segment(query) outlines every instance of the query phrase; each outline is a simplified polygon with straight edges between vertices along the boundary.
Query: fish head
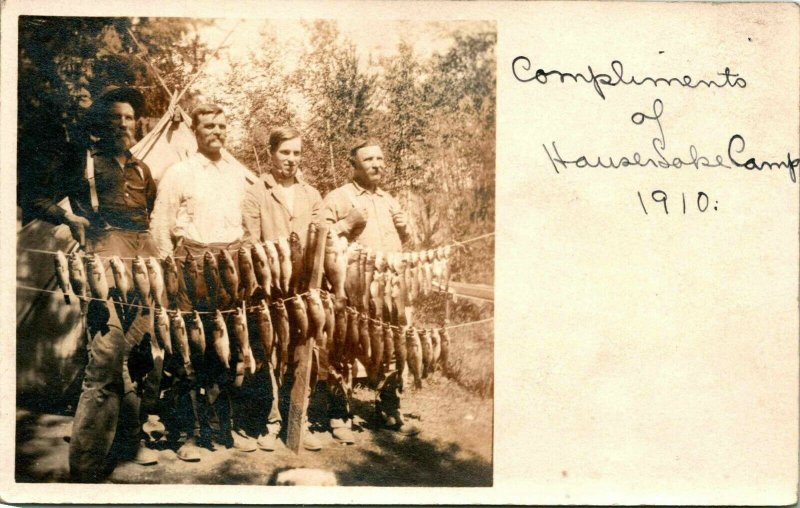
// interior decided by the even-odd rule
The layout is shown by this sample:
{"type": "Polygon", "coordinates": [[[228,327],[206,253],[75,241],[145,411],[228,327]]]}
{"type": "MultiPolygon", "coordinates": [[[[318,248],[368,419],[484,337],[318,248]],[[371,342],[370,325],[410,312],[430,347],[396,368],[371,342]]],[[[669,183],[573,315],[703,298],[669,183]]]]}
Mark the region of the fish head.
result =
{"type": "Polygon", "coordinates": [[[219,254],[218,262],[220,269],[227,272],[234,269],[234,264],[232,256],[228,250],[222,249],[219,254]]]}
{"type": "Polygon", "coordinates": [[[239,266],[246,270],[253,267],[253,260],[251,256],[250,250],[243,247],[240,247],[237,253],[238,255],[239,266]]]}

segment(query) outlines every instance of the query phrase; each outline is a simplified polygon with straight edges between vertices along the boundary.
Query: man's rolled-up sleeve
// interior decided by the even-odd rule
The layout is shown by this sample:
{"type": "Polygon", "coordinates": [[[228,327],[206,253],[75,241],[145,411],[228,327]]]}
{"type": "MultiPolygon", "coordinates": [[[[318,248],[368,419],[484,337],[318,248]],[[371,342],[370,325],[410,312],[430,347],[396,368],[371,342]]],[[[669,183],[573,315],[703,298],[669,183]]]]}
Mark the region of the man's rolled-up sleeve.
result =
{"type": "Polygon", "coordinates": [[[247,245],[262,241],[261,220],[261,212],[259,194],[263,185],[257,182],[247,188],[244,199],[242,203],[242,223],[244,231],[243,242],[247,245]]]}
{"type": "Polygon", "coordinates": [[[172,253],[174,248],[172,237],[172,232],[176,222],[177,212],[180,205],[181,192],[180,185],[180,167],[173,166],[166,171],[159,183],[153,211],[151,218],[151,233],[162,257],[172,253]]]}

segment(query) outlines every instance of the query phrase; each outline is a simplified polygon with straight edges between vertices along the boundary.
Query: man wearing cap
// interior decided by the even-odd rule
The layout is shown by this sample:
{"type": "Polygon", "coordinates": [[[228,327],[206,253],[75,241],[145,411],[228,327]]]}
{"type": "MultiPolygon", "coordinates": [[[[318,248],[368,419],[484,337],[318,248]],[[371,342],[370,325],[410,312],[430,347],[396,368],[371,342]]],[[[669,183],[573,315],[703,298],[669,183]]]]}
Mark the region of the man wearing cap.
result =
{"type": "MultiPolygon", "coordinates": [[[[157,255],[158,251],[148,229],[156,193],[156,188],[148,167],[129,152],[135,141],[136,117],[142,113],[143,95],[131,88],[109,87],[95,100],[89,113],[88,138],[95,141],[91,146],[76,146],[60,161],[60,167],[49,175],[50,180],[42,186],[53,194],[34,200],[34,210],[40,218],[56,224],[66,224],[81,247],[104,258],[115,256],[126,258],[157,255]],[[69,197],[71,213],[57,206],[60,191],[69,197]]],[[[88,321],[90,352],[81,394],[75,413],[69,455],[70,475],[77,482],[99,482],[111,465],[109,453],[116,459],[129,460],[145,465],[157,463],[157,453],[141,445],[140,399],[135,384],[142,384],[142,368],[128,361],[132,350],[148,346],[152,331],[152,313],[142,312],[135,307],[121,307],[94,300],[89,304],[88,321]]],[[[161,374],[160,367],[148,373],[147,388],[157,391],[161,374]]],[[[110,269],[106,265],[106,277],[113,281],[110,269]]]]}
{"type": "MultiPolygon", "coordinates": [[[[323,201],[321,215],[339,235],[344,236],[351,242],[356,241],[367,248],[385,253],[400,252],[404,243],[409,240],[407,216],[395,198],[379,186],[386,170],[383,152],[378,141],[371,139],[356,141],[350,152],[350,161],[353,168],[353,181],[330,192],[323,201]]],[[[415,426],[403,422],[399,409],[400,405],[398,376],[396,371],[385,374],[378,387],[376,409],[385,427],[405,435],[414,435],[420,431],[415,426]]]]}
{"type": "MultiPolygon", "coordinates": [[[[288,238],[291,233],[297,233],[305,250],[309,225],[317,222],[319,209],[322,199],[318,191],[302,179],[298,173],[302,155],[302,144],[301,133],[293,127],[282,127],[271,130],[269,138],[269,148],[270,156],[269,171],[264,173],[259,181],[248,189],[243,206],[245,238],[248,243],[274,241],[281,237],[288,238]]],[[[264,431],[259,437],[257,444],[261,450],[274,451],[282,423],[282,417],[279,408],[279,396],[273,371],[275,365],[269,365],[267,370],[271,400],[264,431]]],[[[302,445],[306,450],[317,451],[321,449],[321,443],[313,433],[305,431],[302,445]]],[[[288,398],[297,361],[287,371],[288,382],[283,382],[282,389],[284,400],[288,398]]],[[[311,387],[316,385],[318,368],[312,368],[311,387]]],[[[316,361],[313,366],[319,367],[316,361]]]]}
{"type": "MultiPolygon", "coordinates": [[[[152,228],[161,256],[173,254],[180,268],[189,254],[197,260],[201,268],[204,254],[208,252],[218,257],[222,250],[227,250],[235,261],[243,237],[242,203],[248,183],[248,171],[223,150],[226,139],[227,123],[224,111],[216,104],[200,104],[191,112],[192,126],[197,142],[197,152],[186,159],[168,168],[160,181],[153,215],[152,228]]],[[[215,403],[223,431],[220,441],[225,446],[248,452],[256,450],[255,440],[248,437],[240,428],[229,433],[234,415],[229,390],[232,383],[232,373],[216,368],[222,365],[215,365],[213,372],[210,368],[196,369],[198,375],[178,398],[185,403],[189,397],[192,407],[192,421],[188,439],[176,450],[181,461],[200,461],[199,444],[213,449],[208,408],[215,403]],[[203,396],[208,405],[200,405],[203,396]]],[[[201,317],[206,334],[211,334],[212,310],[228,310],[236,302],[230,301],[222,304],[209,298],[192,302],[182,277],[180,290],[178,305],[182,311],[194,309],[202,312],[201,317]]],[[[231,334],[234,330],[228,320],[228,330],[231,334]]]]}

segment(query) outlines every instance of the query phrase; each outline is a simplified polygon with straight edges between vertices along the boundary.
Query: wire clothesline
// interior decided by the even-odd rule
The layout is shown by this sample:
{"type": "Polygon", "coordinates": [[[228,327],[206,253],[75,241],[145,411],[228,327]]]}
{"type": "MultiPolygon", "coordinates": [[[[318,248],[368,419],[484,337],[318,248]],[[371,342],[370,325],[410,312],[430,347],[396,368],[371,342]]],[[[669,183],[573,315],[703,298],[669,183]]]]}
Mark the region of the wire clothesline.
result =
{"type": "MultiPolygon", "coordinates": [[[[452,247],[460,245],[464,245],[493,236],[496,232],[490,232],[485,234],[462,241],[455,241],[451,244],[447,247],[452,247]]],[[[58,252],[57,251],[29,248],[22,248],[23,251],[29,252],[54,255],[58,252]]],[[[118,257],[122,260],[135,260],[137,257],[109,256],[99,256],[103,259],[109,259],[113,257],[118,257]]],[[[228,250],[228,252],[235,252],[239,250],[239,247],[232,249],[219,249],[222,250],[228,250]]],[[[421,249],[422,251],[431,249],[421,249]]]]}
{"type": "MultiPolygon", "coordinates": [[[[493,317],[480,320],[460,323],[452,325],[448,325],[438,328],[448,329],[461,328],[459,327],[484,323],[493,320],[493,317]]],[[[55,294],[64,294],[59,290],[51,290],[23,285],[17,284],[17,289],[55,294]]],[[[183,315],[196,313],[202,315],[216,314],[216,311],[185,311],[174,309],[166,309],[168,313],[177,313],[183,315]]],[[[151,310],[151,306],[129,303],[119,302],[112,299],[111,303],[119,303],[124,306],[151,310]]],[[[368,317],[370,321],[383,324],[393,329],[401,330],[405,327],[386,323],[379,319],[368,317]]],[[[310,294],[310,292],[305,292],[278,300],[285,302],[310,294]]],[[[108,302],[110,300],[87,296],[82,296],[76,295],[80,299],[88,301],[93,300],[104,302],[108,302]]],[[[242,308],[240,307],[219,311],[223,314],[232,313],[242,308]]],[[[246,311],[251,311],[261,309],[261,306],[255,306],[245,307],[246,311]]],[[[348,306],[348,309],[359,311],[354,307],[348,306]]],[[[320,292],[330,294],[326,291],[320,289],[320,292]]]]}

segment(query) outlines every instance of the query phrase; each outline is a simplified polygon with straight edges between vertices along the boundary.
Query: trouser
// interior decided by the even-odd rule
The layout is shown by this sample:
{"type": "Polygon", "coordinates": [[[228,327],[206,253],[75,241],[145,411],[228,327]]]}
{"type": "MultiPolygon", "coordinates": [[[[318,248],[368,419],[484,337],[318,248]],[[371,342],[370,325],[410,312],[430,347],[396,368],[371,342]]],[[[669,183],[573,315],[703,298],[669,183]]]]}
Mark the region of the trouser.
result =
{"type": "MultiPolygon", "coordinates": [[[[145,339],[150,341],[153,333],[152,313],[144,314],[135,307],[114,305],[110,302],[90,301],[87,314],[87,326],[90,339],[88,359],[83,384],[74,419],[69,454],[70,478],[82,482],[98,482],[110,469],[109,453],[116,438],[124,456],[135,453],[138,447],[142,418],[140,392],[144,391],[146,403],[150,404],[157,398],[161,375],[160,368],[149,368],[141,363],[130,365],[128,361],[131,350],[145,339]]],[[[149,233],[119,230],[112,230],[89,239],[89,252],[96,253],[103,257],[117,255],[125,257],[157,255],[157,249],[149,233]]],[[[106,278],[113,282],[113,275],[107,266],[106,278]]]]}
{"type": "MultiPolygon", "coordinates": [[[[179,270],[179,291],[177,301],[178,308],[182,311],[197,310],[201,313],[207,340],[205,357],[200,358],[193,355],[192,359],[195,375],[190,379],[185,378],[176,382],[174,396],[178,407],[190,407],[189,411],[179,411],[176,420],[177,427],[202,440],[203,444],[210,445],[210,422],[214,415],[218,419],[223,442],[228,445],[231,439],[230,432],[235,414],[231,398],[233,387],[233,370],[236,354],[233,350],[231,369],[226,370],[216,359],[211,342],[211,326],[213,315],[205,313],[218,309],[226,310],[233,305],[234,301],[216,302],[209,297],[193,299],[187,289],[184,266],[187,254],[191,254],[197,261],[201,277],[203,277],[204,255],[208,251],[216,257],[224,249],[229,251],[235,263],[238,257],[236,251],[242,242],[204,244],[183,238],[176,248],[173,255],[179,270]]],[[[229,337],[233,342],[233,329],[230,325],[229,315],[225,314],[229,337]]]]}

